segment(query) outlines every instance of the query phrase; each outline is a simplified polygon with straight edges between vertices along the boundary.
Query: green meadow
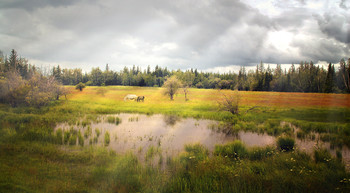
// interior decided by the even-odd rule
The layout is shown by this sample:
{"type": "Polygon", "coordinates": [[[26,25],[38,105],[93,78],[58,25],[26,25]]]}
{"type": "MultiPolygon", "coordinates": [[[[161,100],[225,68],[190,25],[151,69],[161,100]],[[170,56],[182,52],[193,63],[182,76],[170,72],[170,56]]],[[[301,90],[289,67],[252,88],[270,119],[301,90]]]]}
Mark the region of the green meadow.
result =
{"type": "MultiPolygon", "coordinates": [[[[224,94],[233,94],[235,91],[190,88],[187,101],[181,91],[172,100],[162,94],[163,88],[144,87],[108,86],[106,87],[87,87],[81,92],[69,86],[70,94],[41,108],[22,106],[14,108],[4,104],[0,104],[0,192],[350,192],[350,173],[342,157],[341,148],[350,148],[350,117],[349,96],[340,94],[320,94],[257,92],[239,92],[240,102],[238,116],[218,109],[218,102],[224,94]],[[99,136],[104,142],[103,146],[80,144],[80,139],[91,134],[74,131],[65,132],[54,129],[57,123],[66,122],[71,125],[79,124],[88,126],[91,121],[98,121],[97,117],[102,114],[117,114],[120,113],[163,114],[219,121],[221,126],[231,132],[248,131],[263,133],[278,137],[277,143],[273,146],[261,147],[248,147],[240,141],[233,141],[227,144],[215,146],[214,152],[210,152],[201,143],[186,144],[182,153],[177,156],[162,158],[158,165],[150,162],[141,162],[134,153],[118,154],[106,147],[114,139],[111,135],[99,136]],[[309,154],[299,150],[294,141],[294,134],[298,139],[311,138],[317,134],[321,141],[330,143],[332,147],[339,150],[335,156],[325,149],[317,147],[309,154]],[[123,101],[127,93],[145,97],[145,102],[123,101]],[[326,99],[334,102],[325,104],[326,99]],[[164,162],[166,167],[161,167],[164,162]]],[[[152,159],[157,150],[151,146],[147,151],[147,159],[152,159]]],[[[118,124],[120,120],[109,117],[108,121],[118,124]]]]}

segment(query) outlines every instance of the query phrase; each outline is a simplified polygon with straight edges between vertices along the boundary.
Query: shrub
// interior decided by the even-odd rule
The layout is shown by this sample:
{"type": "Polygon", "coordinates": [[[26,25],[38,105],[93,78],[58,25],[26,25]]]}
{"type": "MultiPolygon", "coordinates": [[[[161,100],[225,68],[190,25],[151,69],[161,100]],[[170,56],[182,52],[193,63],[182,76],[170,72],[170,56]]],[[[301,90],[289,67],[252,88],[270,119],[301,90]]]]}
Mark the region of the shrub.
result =
{"type": "Polygon", "coordinates": [[[85,87],[85,84],[81,82],[77,84],[75,88],[78,90],[82,91],[85,87]]]}
{"type": "Polygon", "coordinates": [[[289,137],[279,137],[277,141],[277,147],[281,150],[288,151],[293,150],[295,144],[295,140],[293,138],[289,137]]]}

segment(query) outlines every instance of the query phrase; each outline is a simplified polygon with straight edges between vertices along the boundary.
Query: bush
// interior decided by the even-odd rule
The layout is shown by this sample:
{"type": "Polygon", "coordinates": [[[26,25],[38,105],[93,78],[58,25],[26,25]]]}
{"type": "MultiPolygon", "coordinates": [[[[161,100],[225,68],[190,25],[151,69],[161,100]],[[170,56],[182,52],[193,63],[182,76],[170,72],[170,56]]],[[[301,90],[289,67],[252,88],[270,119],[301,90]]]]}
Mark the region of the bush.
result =
{"type": "Polygon", "coordinates": [[[293,150],[295,144],[295,140],[293,138],[289,137],[279,137],[277,141],[277,146],[280,150],[285,151],[289,151],[293,150]]]}
{"type": "Polygon", "coordinates": [[[81,82],[80,83],[76,85],[76,89],[81,91],[85,88],[85,84],[81,82]]]}

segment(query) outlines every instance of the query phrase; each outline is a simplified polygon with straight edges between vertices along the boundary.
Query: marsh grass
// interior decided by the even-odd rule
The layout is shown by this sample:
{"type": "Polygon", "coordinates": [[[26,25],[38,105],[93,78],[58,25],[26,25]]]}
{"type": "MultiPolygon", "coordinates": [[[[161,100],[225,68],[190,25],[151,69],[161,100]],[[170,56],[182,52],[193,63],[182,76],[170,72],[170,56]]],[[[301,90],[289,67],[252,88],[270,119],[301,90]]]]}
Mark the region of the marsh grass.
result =
{"type": "Polygon", "coordinates": [[[62,145],[63,143],[63,130],[60,128],[56,130],[56,143],[62,145]]]}
{"type": "Polygon", "coordinates": [[[99,137],[101,133],[101,132],[97,127],[95,130],[96,137],[99,138],[99,137]]]}
{"type": "Polygon", "coordinates": [[[278,137],[277,142],[277,146],[280,150],[285,151],[291,151],[293,150],[295,145],[295,141],[294,138],[288,137],[289,136],[284,136],[282,137],[278,137]]]}
{"type": "Polygon", "coordinates": [[[216,155],[230,158],[234,159],[246,157],[248,156],[248,152],[245,146],[241,141],[237,140],[230,143],[223,145],[217,145],[215,146],[214,155],[216,155]]]}
{"type": "Polygon", "coordinates": [[[104,145],[107,146],[109,145],[110,141],[110,135],[108,131],[105,132],[104,141],[104,145]]]}
{"type": "Polygon", "coordinates": [[[118,117],[114,116],[108,116],[107,118],[107,122],[113,124],[119,125],[120,124],[122,120],[118,117]]]}
{"type": "MultiPolygon", "coordinates": [[[[258,105],[259,107],[238,116],[225,112],[217,111],[215,96],[216,90],[190,89],[191,101],[185,101],[180,97],[175,97],[174,102],[161,95],[162,88],[117,87],[105,87],[108,92],[104,97],[96,92],[97,87],[88,87],[82,92],[73,90],[66,100],[61,100],[41,109],[24,107],[14,108],[0,103],[0,192],[346,192],[350,189],[349,176],[339,158],[333,158],[324,150],[320,150],[311,158],[308,154],[297,151],[282,152],[272,147],[256,148],[248,148],[238,141],[231,144],[221,145],[216,154],[209,156],[206,149],[199,144],[185,146],[185,152],[178,156],[167,156],[163,162],[161,150],[154,146],[147,149],[146,156],[150,160],[159,155],[158,163],[166,162],[166,171],[152,165],[140,163],[135,155],[128,153],[119,156],[104,147],[95,146],[81,147],[67,144],[79,144],[82,133],[70,129],[53,132],[56,123],[66,122],[73,127],[77,125],[85,127],[84,138],[89,139],[90,144],[97,143],[99,134],[93,133],[90,123],[101,121],[100,114],[136,113],[153,114],[158,113],[184,117],[205,118],[230,123],[233,133],[239,130],[270,133],[276,135],[291,132],[278,125],[277,121],[286,121],[298,126],[308,135],[313,132],[328,134],[323,139],[350,145],[350,112],[349,108],[294,105],[292,110],[289,105],[263,102],[259,105],[255,100],[275,93],[253,92],[242,92],[242,105],[239,112],[245,112],[253,106],[258,105]],[[124,102],[123,98],[128,92],[146,96],[147,100],[143,103],[124,102]],[[59,144],[60,138],[66,146],[62,148],[59,144]]],[[[287,95],[294,96],[293,92],[287,95]]]]}
{"type": "Polygon", "coordinates": [[[84,135],[85,139],[89,138],[92,134],[92,129],[90,125],[89,125],[85,131],[84,130],[84,135]]]}
{"type": "Polygon", "coordinates": [[[84,146],[84,137],[82,135],[80,130],[79,130],[77,135],[78,139],[78,143],[80,146],[84,146]]]}

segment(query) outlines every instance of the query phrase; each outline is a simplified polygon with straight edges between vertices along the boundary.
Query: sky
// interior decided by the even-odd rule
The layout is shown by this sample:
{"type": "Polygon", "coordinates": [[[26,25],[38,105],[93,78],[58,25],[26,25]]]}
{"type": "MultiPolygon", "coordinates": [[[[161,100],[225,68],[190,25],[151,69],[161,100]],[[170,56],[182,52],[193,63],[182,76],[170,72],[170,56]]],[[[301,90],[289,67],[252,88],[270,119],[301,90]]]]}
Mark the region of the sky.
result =
{"type": "Polygon", "coordinates": [[[92,67],[99,67],[103,69],[109,64],[110,69],[119,71],[125,66],[129,67],[136,65],[145,70],[149,64],[152,69],[157,65],[171,69],[179,69],[183,70],[194,68],[204,71],[224,72],[238,70],[240,66],[252,67],[259,63],[288,65],[302,61],[312,61],[321,65],[325,65],[329,62],[338,63],[341,58],[350,58],[350,0],[193,0],[58,0],[0,0],[0,50],[6,54],[10,53],[11,49],[15,49],[21,57],[27,58],[31,64],[39,66],[50,66],[59,65],[64,68],[81,68],[85,71],[90,71],[92,67]]]}

